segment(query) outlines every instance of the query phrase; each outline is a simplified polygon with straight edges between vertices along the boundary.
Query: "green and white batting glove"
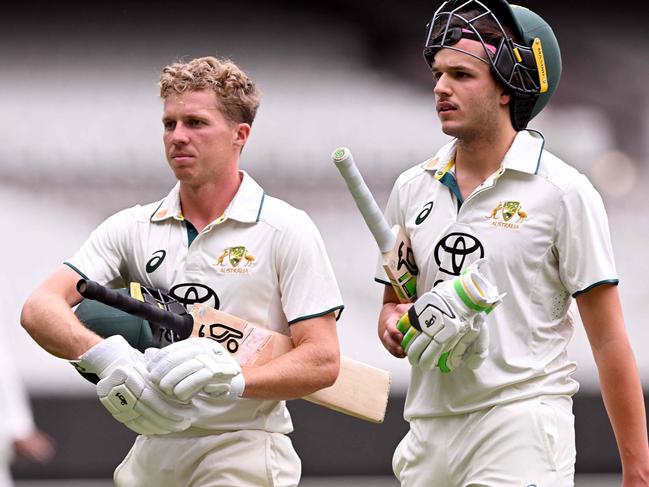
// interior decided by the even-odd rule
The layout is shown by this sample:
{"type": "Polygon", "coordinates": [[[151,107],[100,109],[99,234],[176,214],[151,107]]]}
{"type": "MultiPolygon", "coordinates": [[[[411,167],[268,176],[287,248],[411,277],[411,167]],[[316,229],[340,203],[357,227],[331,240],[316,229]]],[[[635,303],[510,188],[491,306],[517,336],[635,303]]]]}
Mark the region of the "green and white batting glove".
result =
{"type": "Polygon", "coordinates": [[[443,373],[450,372],[463,363],[472,368],[478,368],[487,356],[489,339],[488,330],[484,323],[484,315],[491,312],[502,300],[505,294],[499,294],[496,286],[489,282],[479,269],[486,259],[480,259],[471,265],[458,276],[453,279],[442,283],[420,297],[399,321],[396,326],[404,335],[401,344],[411,364],[429,370],[438,366],[443,373]]]}
{"type": "Polygon", "coordinates": [[[151,379],[167,395],[183,402],[190,401],[195,394],[202,392],[214,397],[225,399],[236,399],[242,394],[245,387],[245,381],[239,365],[229,352],[222,347],[219,343],[211,339],[202,337],[193,337],[172,344],[162,349],[149,349],[145,350],[146,365],[151,379]]]}
{"type": "Polygon", "coordinates": [[[176,401],[171,401],[148,380],[143,354],[130,346],[122,336],[114,335],[100,342],[85,353],[75,365],[82,371],[96,374],[101,379],[97,384],[97,394],[101,403],[113,416],[118,421],[137,433],[145,435],[159,435],[183,431],[189,427],[194,416],[192,409],[176,401]]]}

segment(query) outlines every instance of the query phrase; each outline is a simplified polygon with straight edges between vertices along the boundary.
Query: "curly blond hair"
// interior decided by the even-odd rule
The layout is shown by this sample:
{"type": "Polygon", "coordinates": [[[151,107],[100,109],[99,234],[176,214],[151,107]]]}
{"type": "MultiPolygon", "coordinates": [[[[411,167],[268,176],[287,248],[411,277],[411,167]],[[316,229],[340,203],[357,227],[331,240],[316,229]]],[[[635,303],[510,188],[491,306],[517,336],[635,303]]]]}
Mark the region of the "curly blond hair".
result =
{"type": "Polygon", "coordinates": [[[162,71],[159,84],[161,98],[165,99],[175,94],[180,94],[191,91],[210,90],[216,94],[222,114],[229,120],[236,123],[245,123],[252,124],[259,106],[261,95],[255,84],[249,78],[236,64],[227,59],[220,59],[213,57],[200,57],[187,62],[176,62],[165,67],[162,71]]]}

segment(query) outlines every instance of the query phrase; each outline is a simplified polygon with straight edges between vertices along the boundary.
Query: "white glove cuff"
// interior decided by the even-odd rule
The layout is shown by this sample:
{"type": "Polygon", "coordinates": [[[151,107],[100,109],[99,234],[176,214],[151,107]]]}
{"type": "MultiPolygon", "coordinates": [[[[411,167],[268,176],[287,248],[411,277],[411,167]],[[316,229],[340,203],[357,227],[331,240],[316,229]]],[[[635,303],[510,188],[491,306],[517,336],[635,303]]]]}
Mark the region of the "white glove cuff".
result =
{"type": "Polygon", "coordinates": [[[230,384],[230,388],[226,396],[232,399],[240,398],[245,390],[245,380],[243,374],[244,373],[240,373],[231,380],[230,384]]]}
{"type": "Polygon", "coordinates": [[[85,352],[76,363],[75,366],[82,369],[86,372],[97,374],[101,379],[109,367],[120,358],[130,356],[134,350],[121,335],[114,335],[103,340],[85,352]]]}
{"type": "Polygon", "coordinates": [[[479,270],[479,266],[487,260],[484,258],[477,261],[468,268],[461,275],[454,279],[454,288],[464,305],[474,311],[479,312],[485,311],[488,313],[501,302],[505,294],[499,294],[496,286],[489,281],[479,270]]]}

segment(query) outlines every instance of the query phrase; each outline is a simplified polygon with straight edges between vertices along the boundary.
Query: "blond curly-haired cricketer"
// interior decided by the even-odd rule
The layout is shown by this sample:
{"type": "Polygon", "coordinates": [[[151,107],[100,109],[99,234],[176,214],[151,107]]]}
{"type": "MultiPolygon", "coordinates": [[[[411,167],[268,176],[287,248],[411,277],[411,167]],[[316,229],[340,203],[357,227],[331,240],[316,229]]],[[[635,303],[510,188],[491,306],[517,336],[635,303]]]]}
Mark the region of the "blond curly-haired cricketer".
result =
{"type": "Polygon", "coordinates": [[[54,355],[75,362],[78,369],[98,375],[97,392],[101,402],[116,421],[115,428],[126,427],[140,433],[129,453],[113,474],[116,486],[220,486],[297,486],[302,465],[287,435],[293,428],[284,400],[301,397],[333,383],[339,371],[339,349],[335,321],[344,307],[320,234],[307,214],[265,193],[249,174],[239,169],[240,154],[250,135],[260,97],[257,87],[235,63],[208,56],[165,66],[161,78],[163,141],[168,164],[179,182],[160,200],[119,211],[100,224],[84,243],[35,290],[23,307],[22,324],[41,346],[54,355]],[[118,289],[132,282],[167,293],[188,307],[199,301],[291,338],[296,348],[260,367],[241,366],[215,341],[205,338],[191,338],[142,354],[118,334],[103,339],[81,323],[71,309],[82,300],[75,287],[81,276],[118,289]]]}

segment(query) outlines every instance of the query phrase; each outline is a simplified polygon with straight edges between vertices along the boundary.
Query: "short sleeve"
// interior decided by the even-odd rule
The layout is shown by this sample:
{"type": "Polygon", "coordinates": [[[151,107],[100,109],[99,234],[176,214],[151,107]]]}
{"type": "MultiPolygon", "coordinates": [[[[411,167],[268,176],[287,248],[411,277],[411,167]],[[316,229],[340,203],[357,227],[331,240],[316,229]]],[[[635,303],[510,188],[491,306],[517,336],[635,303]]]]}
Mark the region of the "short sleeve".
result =
{"type": "Polygon", "coordinates": [[[275,251],[282,305],[289,324],[335,312],[337,320],[344,307],[339,289],[323,242],[319,232],[310,218],[304,211],[298,210],[290,222],[282,231],[276,243],[275,251]]]}
{"type": "Polygon", "coordinates": [[[124,285],[122,278],[126,271],[126,256],[130,254],[128,249],[129,241],[128,235],[132,235],[133,227],[133,220],[128,210],[124,210],[111,216],[95,229],[77,252],[69,259],[65,263],[84,277],[112,287],[120,287],[124,285]]]}
{"type": "Polygon", "coordinates": [[[559,260],[560,277],[566,288],[574,297],[597,285],[606,283],[617,284],[618,282],[607,217],[603,202],[599,194],[585,176],[579,175],[565,191],[561,202],[556,229],[556,248],[559,260]]]}

